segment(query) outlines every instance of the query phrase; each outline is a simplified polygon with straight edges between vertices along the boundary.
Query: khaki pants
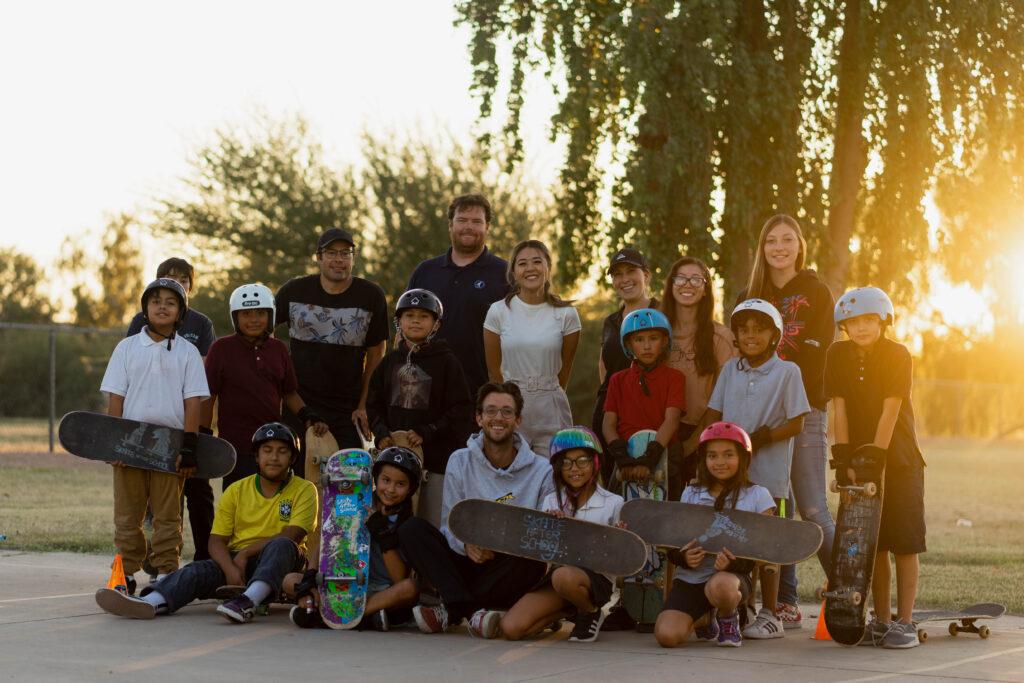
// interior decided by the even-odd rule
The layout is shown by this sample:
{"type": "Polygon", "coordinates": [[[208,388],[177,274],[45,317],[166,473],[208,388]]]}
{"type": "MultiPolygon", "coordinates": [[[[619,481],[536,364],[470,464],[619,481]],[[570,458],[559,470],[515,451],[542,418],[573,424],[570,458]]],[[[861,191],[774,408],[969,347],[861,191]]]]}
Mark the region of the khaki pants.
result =
{"type": "Polygon", "coordinates": [[[177,570],[182,546],[182,522],[179,502],[184,481],[178,475],[129,467],[113,466],[115,545],[122,557],[125,574],[132,574],[140,570],[146,554],[146,541],[142,526],[148,504],[153,512],[153,530],[151,542],[151,563],[161,575],[177,570]]]}

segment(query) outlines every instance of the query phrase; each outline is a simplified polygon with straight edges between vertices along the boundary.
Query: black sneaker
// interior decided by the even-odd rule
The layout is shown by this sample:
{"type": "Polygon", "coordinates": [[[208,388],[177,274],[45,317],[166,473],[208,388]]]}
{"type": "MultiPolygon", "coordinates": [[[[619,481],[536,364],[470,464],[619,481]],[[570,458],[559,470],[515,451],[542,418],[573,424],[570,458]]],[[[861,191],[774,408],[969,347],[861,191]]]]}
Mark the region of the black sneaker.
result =
{"type": "Polygon", "coordinates": [[[293,624],[301,628],[327,628],[326,624],[323,620],[318,610],[314,609],[311,610],[299,605],[293,605],[289,613],[289,618],[293,624]]]}
{"type": "Polygon", "coordinates": [[[608,611],[599,608],[597,611],[588,614],[578,613],[574,621],[574,627],[570,636],[569,640],[576,642],[591,642],[596,640],[599,634],[601,627],[607,616],[608,611]]]}
{"type": "Polygon", "coordinates": [[[232,600],[218,606],[216,611],[227,619],[239,623],[247,623],[253,620],[256,612],[256,607],[249,597],[243,594],[232,600]]]}
{"type": "Polygon", "coordinates": [[[365,614],[357,626],[357,630],[369,630],[381,632],[386,632],[390,630],[390,623],[387,614],[385,610],[380,610],[376,612],[365,614]]]}
{"type": "Polygon", "coordinates": [[[127,595],[132,596],[136,595],[137,585],[136,579],[132,576],[128,576],[126,579],[126,587],[127,595]]]}

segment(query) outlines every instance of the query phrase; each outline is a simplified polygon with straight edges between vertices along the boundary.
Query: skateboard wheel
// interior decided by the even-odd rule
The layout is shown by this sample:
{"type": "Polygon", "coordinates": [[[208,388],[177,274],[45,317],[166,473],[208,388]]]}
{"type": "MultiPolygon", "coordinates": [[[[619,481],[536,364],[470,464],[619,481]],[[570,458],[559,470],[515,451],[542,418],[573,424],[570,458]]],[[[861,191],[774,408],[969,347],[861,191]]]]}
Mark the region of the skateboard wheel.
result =
{"type": "Polygon", "coordinates": [[[860,605],[863,599],[861,593],[854,591],[850,596],[850,600],[853,605],[860,605]]]}
{"type": "Polygon", "coordinates": [[[839,489],[838,486],[838,481],[836,480],[831,480],[829,484],[829,490],[833,493],[837,493],[839,489]]]}
{"type": "Polygon", "coordinates": [[[981,626],[978,630],[978,635],[983,639],[987,639],[990,634],[990,630],[988,626],[981,626]]]}
{"type": "Polygon", "coordinates": [[[864,492],[866,496],[872,497],[877,494],[877,486],[874,482],[869,482],[864,485],[864,492]]]}
{"type": "Polygon", "coordinates": [[[927,640],[928,636],[927,632],[923,629],[919,628],[917,632],[919,640],[924,643],[927,640]]]}
{"type": "Polygon", "coordinates": [[[956,623],[950,623],[948,629],[950,635],[954,637],[958,635],[959,629],[956,623]]]}
{"type": "Polygon", "coordinates": [[[820,602],[820,601],[824,600],[824,594],[825,590],[822,586],[815,589],[815,597],[816,601],[820,602]]]}
{"type": "Polygon", "coordinates": [[[370,483],[371,480],[370,473],[364,470],[360,476],[360,481],[364,486],[370,483]]]}

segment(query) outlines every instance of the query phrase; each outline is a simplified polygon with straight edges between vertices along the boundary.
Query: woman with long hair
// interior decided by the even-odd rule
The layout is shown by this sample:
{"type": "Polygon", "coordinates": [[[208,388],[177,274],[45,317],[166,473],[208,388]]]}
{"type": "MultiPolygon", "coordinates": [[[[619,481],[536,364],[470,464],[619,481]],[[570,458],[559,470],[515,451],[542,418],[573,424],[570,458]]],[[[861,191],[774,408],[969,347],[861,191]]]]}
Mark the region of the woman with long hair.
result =
{"type": "Polygon", "coordinates": [[[551,439],[556,432],[572,425],[572,415],[565,389],[568,383],[581,332],[580,317],[571,302],[563,300],[551,291],[552,256],[543,242],[531,239],[520,242],[512,249],[507,273],[511,291],[505,298],[492,304],[485,319],[483,335],[489,379],[496,382],[511,381],[520,386],[524,399],[520,432],[534,453],[547,457],[551,439]]]}
{"type": "MultiPolygon", "coordinates": [[[[779,214],[768,219],[762,227],[754,256],[754,264],[746,290],[740,293],[737,302],[752,298],[765,299],[774,305],[782,315],[784,326],[783,338],[778,348],[780,358],[796,363],[800,368],[804,387],[811,410],[805,417],[802,432],[796,437],[791,472],[792,489],[801,517],[822,527],[824,539],[817,555],[822,566],[827,572],[831,557],[835,525],[826,502],[825,473],[828,450],[827,437],[826,399],[823,388],[825,357],[835,333],[833,318],[834,298],[828,287],[818,278],[814,270],[806,269],[807,245],[798,222],[789,215],[779,214]]],[[[777,613],[786,628],[799,628],[801,620],[797,599],[795,567],[782,567],[777,613]]]]}

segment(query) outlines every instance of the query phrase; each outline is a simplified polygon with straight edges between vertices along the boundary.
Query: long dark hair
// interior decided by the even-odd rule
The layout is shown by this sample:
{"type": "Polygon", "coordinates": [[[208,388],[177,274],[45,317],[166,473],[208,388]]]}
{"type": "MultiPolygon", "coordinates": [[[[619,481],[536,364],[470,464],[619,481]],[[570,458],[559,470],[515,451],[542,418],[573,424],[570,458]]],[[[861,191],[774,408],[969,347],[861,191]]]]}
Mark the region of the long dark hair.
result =
{"type": "Polygon", "coordinates": [[[551,292],[551,274],[553,267],[553,261],[550,251],[543,242],[533,239],[528,239],[520,242],[513,247],[508,261],[506,275],[510,290],[504,300],[507,306],[510,306],[511,301],[520,291],[520,286],[515,282],[514,269],[516,259],[521,251],[527,248],[533,248],[540,251],[548,267],[548,276],[544,284],[545,302],[555,307],[568,307],[572,305],[573,301],[563,299],[551,292]]]}
{"type": "Polygon", "coordinates": [[[681,257],[668,270],[660,308],[665,314],[674,330],[677,322],[676,300],[673,294],[673,280],[679,268],[685,265],[695,265],[700,268],[702,276],[705,280],[704,295],[698,305],[697,316],[697,330],[695,336],[695,363],[698,375],[705,376],[713,375],[718,369],[718,362],[715,354],[714,343],[715,327],[713,317],[715,303],[709,267],[701,260],[694,257],[681,257]]]}
{"type": "Polygon", "coordinates": [[[750,453],[736,442],[730,441],[734,446],[739,454],[740,463],[736,474],[725,482],[721,482],[714,477],[708,469],[706,459],[707,444],[702,444],[698,449],[698,458],[696,475],[699,485],[709,492],[714,484],[721,483],[723,488],[715,500],[714,509],[720,511],[724,509],[727,499],[731,498],[728,508],[735,509],[741,491],[751,485],[748,472],[751,458],[750,453]]]}

